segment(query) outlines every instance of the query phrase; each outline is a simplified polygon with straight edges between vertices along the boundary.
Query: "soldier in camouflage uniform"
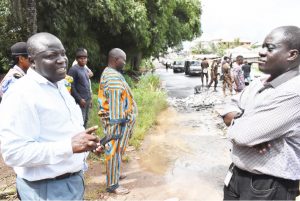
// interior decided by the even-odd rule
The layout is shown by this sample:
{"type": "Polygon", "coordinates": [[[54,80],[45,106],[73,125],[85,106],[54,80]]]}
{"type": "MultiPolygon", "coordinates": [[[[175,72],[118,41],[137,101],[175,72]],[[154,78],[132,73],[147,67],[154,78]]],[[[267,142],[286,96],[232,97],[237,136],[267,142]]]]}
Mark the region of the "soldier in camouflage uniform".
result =
{"type": "Polygon", "coordinates": [[[229,64],[230,60],[228,57],[224,57],[224,64],[222,66],[222,70],[224,78],[223,79],[223,93],[225,97],[226,95],[226,89],[228,86],[229,92],[230,90],[230,95],[232,95],[232,82],[231,69],[229,64]]]}
{"type": "Polygon", "coordinates": [[[13,66],[8,72],[3,79],[0,84],[0,102],[1,100],[3,95],[14,82],[25,75],[30,65],[30,64],[26,47],[26,42],[17,42],[10,48],[13,61],[13,66]]]}

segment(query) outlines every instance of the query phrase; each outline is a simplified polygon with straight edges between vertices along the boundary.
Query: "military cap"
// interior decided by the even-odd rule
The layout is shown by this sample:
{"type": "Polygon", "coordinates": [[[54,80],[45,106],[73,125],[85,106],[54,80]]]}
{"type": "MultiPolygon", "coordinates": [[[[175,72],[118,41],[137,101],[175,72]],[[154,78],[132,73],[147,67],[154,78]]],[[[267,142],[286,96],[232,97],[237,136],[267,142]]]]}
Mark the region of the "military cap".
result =
{"type": "Polygon", "coordinates": [[[14,45],[12,45],[10,49],[11,49],[12,56],[16,56],[23,55],[27,56],[28,54],[26,46],[26,42],[19,42],[15,43],[14,45]]]}

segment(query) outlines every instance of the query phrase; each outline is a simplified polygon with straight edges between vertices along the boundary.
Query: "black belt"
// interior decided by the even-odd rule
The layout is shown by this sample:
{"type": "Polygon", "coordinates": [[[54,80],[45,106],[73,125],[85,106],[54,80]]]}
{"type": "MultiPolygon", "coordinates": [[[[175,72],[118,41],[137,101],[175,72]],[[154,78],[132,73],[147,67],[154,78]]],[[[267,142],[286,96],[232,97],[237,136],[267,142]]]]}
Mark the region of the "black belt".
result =
{"type": "Polygon", "coordinates": [[[293,180],[277,177],[271,175],[261,174],[257,174],[249,172],[250,171],[243,170],[239,168],[232,163],[233,165],[233,170],[236,170],[238,173],[239,174],[246,176],[250,176],[248,177],[255,176],[261,176],[263,175],[271,179],[276,180],[276,181],[285,183],[287,185],[299,185],[299,180],[293,180]]]}
{"type": "Polygon", "coordinates": [[[52,179],[56,180],[60,180],[71,177],[71,176],[76,175],[80,173],[80,171],[72,173],[66,173],[62,175],[61,175],[58,176],[52,179]]]}
{"type": "Polygon", "coordinates": [[[23,180],[26,180],[28,182],[38,182],[45,181],[56,180],[60,180],[68,178],[75,175],[79,174],[81,171],[77,171],[79,172],[70,173],[66,173],[53,178],[49,178],[33,181],[29,181],[25,179],[23,180]]]}

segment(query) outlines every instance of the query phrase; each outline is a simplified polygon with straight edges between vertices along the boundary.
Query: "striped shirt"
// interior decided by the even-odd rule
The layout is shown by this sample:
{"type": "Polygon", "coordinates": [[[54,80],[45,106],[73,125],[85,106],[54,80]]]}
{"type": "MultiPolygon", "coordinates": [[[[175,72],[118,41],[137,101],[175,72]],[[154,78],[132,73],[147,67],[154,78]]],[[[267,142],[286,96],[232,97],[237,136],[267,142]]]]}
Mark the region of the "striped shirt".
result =
{"type": "Polygon", "coordinates": [[[109,135],[110,134],[120,134],[120,127],[116,125],[127,121],[130,125],[130,122],[134,122],[137,114],[137,107],[135,102],[130,88],[127,83],[125,79],[119,72],[112,68],[106,67],[102,74],[100,82],[99,90],[98,95],[99,109],[99,114],[105,129],[104,132],[109,135]],[[108,122],[110,125],[109,127],[107,124],[108,122]]]}
{"type": "Polygon", "coordinates": [[[232,152],[232,159],[234,164],[241,169],[258,174],[265,174],[287,179],[296,180],[300,180],[300,85],[299,67],[285,73],[270,82],[266,82],[266,79],[257,79],[250,84],[240,95],[238,106],[244,110],[242,117],[234,120],[228,130],[228,136],[233,145],[232,152]],[[257,149],[252,147],[265,142],[270,142],[272,146],[268,152],[264,154],[260,154],[257,149]]]}

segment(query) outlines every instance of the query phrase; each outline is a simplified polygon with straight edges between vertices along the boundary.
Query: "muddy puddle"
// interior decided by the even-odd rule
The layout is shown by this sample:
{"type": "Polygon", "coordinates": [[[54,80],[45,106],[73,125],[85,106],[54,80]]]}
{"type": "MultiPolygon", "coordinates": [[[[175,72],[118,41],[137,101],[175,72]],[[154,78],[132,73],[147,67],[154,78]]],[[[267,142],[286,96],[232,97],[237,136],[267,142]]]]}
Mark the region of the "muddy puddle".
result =
{"type": "MultiPolygon", "coordinates": [[[[230,163],[229,154],[230,145],[227,141],[224,135],[224,129],[221,125],[221,120],[212,107],[199,111],[194,110],[185,111],[179,110],[171,106],[158,117],[158,125],[152,129],[145,142],[139,155],[139,167],[150,174],[144,179],[151,179],[159,180],[153,183],[159,186],[158,190],[149,186],[148,191],[153,193],[147,193],[147,199],[175,199],[220,200],[222,199],[223,180],[225,176],[227,168],[230,163]]],[[[134,191],[131,194],[134,199],[134,191]]]]}

